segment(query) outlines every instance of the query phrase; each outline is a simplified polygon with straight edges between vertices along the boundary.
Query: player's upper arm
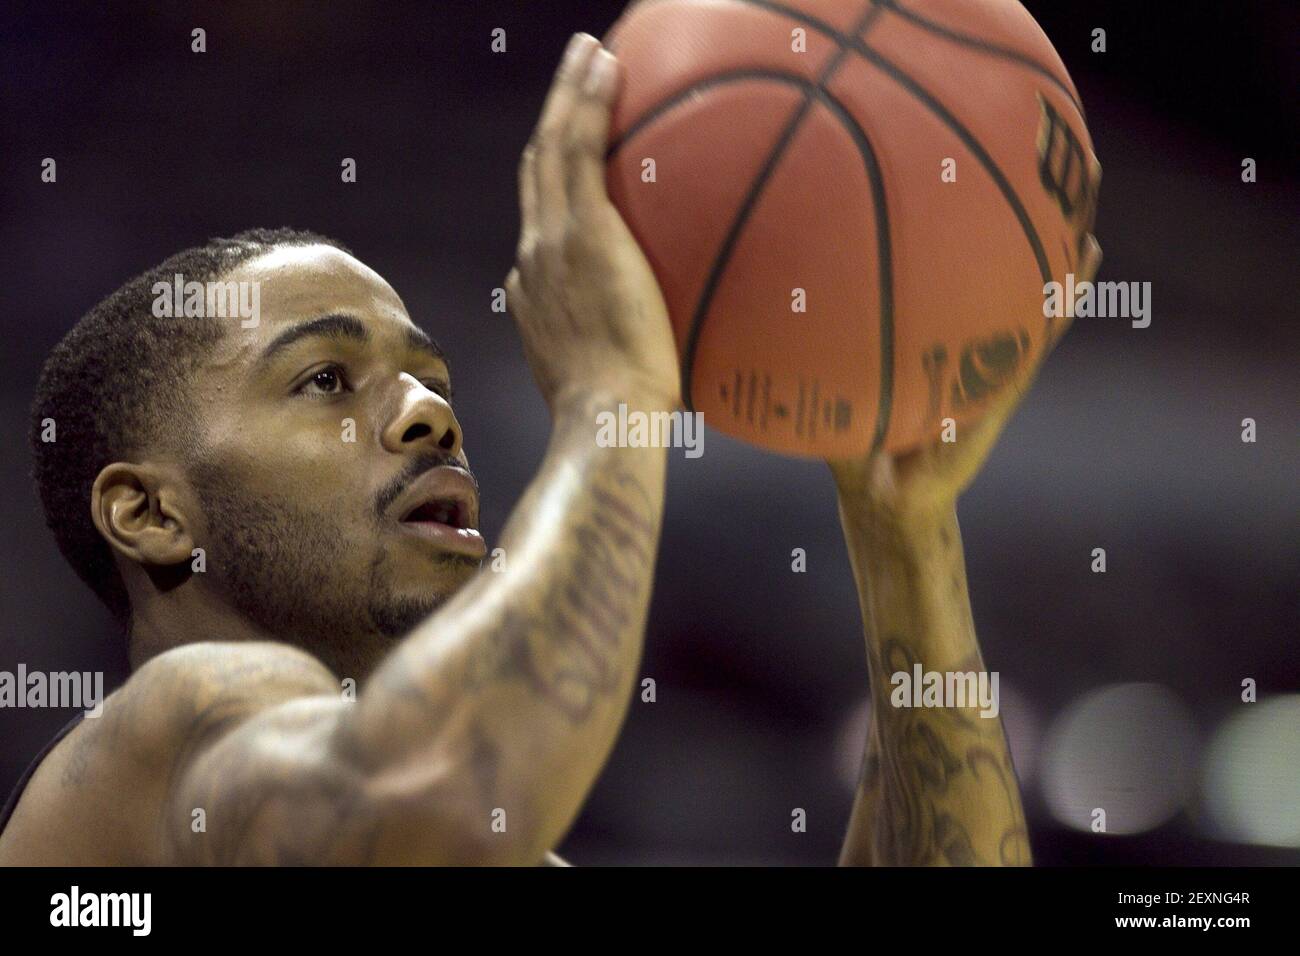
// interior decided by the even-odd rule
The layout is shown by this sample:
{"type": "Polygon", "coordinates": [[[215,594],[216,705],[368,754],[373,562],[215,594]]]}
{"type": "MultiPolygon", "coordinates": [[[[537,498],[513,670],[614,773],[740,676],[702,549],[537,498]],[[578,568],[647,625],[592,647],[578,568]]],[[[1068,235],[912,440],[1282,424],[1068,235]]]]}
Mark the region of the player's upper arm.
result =
{"type": "Polygon", "coordinates": [[[495,832],[491,826],[492,802],[482,792],[473,765],[476,752],[459,719],[439,719],[428,728],[433,745],[411,761],[387,761],[384,720],[369,722],[370,736],[359,733],[355,704],[344,698],[336,678],[316,659],[286,644],[266,643],[191,644],[152,658],[104,703],[102,716],[85,720],[42,762],[4,833],[0,856],[5,862],[90,865],[358,864],[529,863],[530,844],[495,832]]]}
{"type": "Polygon", "coordinates": [[[336,773],[338,768],[320,766],[333,753],[325,746],[347,706],[336,678],[316,658],[287,645],[269,642],[248,643],[196,643],[172,650],[148,661],[105,705],[102,755],[126,765],[134,779],[126,784],[153,797],[140,802],[142,813],[157,812],[155,832],[150,835],[163,863],[241,863],[264,858],[263,815],[290,782],[299,785],[336,773]]]}
{"type": "Polygon", "coordinates": [[[168,718],[143,716],[157,749],[172,752],[158,833],[165,861],[193,865],[430,864],[516,862],[513,842],[489,837],[488,812],[480,804],[471,778],[455,757],[465,747],[444,747],[442,759],[379,767],[356,732],[354,703],[344,697],[335,677],[312,657],[284,644],[191,645],[153,660],[133,677],[142,700],[152,695],[172,699],[168,718]]]}
{"type": "MultiPolygon", "coordinates": [[[[104,702],[101,711],[88,714],[41,762],[24,790],[0,842],[0,862],[52,865],[147,865],[215,858],[200,841],[206,827],[205,814],[180,810],[185,801],[196,811],[202,808],[193,797],[196,767],[249,723],[268,720],[283,706],[313,709],[315,719],[297,723],[301,733],[311,729],[318,734],[335,721],[330,712],[341,705],[338,683],[328,670],[311,656],[284,644],[250,643],[198,643],[171,650],[150,660],[104,702]]],[[[217,788],[209,792],[213,811],[230,791],[217,788]]],[[[293,754],[300,750],[286,734],[278,738],[293,754]]]]}

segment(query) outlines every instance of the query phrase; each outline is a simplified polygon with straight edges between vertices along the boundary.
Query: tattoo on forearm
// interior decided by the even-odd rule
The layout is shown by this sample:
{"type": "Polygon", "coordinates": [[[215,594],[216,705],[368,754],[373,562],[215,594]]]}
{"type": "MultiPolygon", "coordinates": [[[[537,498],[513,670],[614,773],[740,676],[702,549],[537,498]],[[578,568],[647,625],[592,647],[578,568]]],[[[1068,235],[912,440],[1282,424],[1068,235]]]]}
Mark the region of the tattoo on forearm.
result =
{"type": "Polygon", "coordinates": [[[465,690],[480,690],[496,680],[519,679],[572,723],[586,721],[599,701],[615,693],[625,677],[624,646],[643,614],[653,562],[656,521],[648,509],[648,496],[636,476],[618,469],[599,480],[591,490],[589,503],[568,533],[570,543],[546,571],[546,585],[526,605],[507,608],[497,629],[483,640],[465,675],[465,690]]]}
{"type": "MultiPolygon", "coordinates": [[[[979,724],[986,719],[954,708],[897,708],[886,705],[875,708],[876,722],[864,761],[862,792],[876,809],[874,851],[878,863],[889,865],[915,865],[942,860],[952,865],[1023,865],[1029,862],[1028,838],[1021,813],[1018,788],[1009,755],[1000,757],[990,745],[988,730],[979,724]],[[1001,830],[991,851],[978,851],[964,818],[968,818],[977,795],[991,787],[1000,794],[998,815],[1011,822],[1001,830]]],[[[910,671],[917,660],[906,644],[895,636],[884,640],[877,659],[872,661],[873,693],[888,701],[888,675],[900,670],[910,671]]],[[[975,670],[982,666],[977,657],[962,663],[960,669],[975,670]]]]}
{"type": "Polygon", "coordinates": [[[863,760],[853,860],[885,865],[919,865],[942,862],[954,865],[1027,865],[1031,854],[1016,777],[999,718],[980,717],[976,708],[891,706],[892,674],[920,670],[984,671],[966,592],[966,574],[954,516],[930,538],[907,542],[920,550],[907,555],[874,553],[875,541],[859,537],[855,554],[867,634],[867,654],[874,705],[872,726],[863,760]]]}

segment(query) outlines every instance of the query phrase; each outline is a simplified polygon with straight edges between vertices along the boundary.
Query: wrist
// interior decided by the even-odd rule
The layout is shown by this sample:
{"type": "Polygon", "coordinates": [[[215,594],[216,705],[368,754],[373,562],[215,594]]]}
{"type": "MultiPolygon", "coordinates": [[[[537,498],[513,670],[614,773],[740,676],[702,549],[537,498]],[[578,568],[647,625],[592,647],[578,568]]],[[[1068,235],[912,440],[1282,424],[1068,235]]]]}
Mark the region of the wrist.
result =
{"type": "Polygon", "coordinates": [[[957,519],[954,501],[911,502],[903,503],[895,498],[884,499],[862,494],[846,494],[841,490],[839,501],[841,520],[847,535],[869,542],[871,551],[902,555],[929,551],[935,541],[956,536],[957,519]]]}
{"type": "Polygon", "coordinates": [[[881,471],[880,481],[864,480],[858,475],[849,476],[833,468],[842,518],[861,526],[899,534],[920,533],[937,528],[956,514],[956,497],[940,490],[901,487],[893,470],[881,471]]]}
{"type": "Polygon", "coordinates": [[[899,528],[933,526],[954,512],[959,487],[942,475],[934,472],[933,466],[913,455],[899,457],[886,454],[874,454],[861,458],[828,462],[842,510],[868,523],[899,528]]]}

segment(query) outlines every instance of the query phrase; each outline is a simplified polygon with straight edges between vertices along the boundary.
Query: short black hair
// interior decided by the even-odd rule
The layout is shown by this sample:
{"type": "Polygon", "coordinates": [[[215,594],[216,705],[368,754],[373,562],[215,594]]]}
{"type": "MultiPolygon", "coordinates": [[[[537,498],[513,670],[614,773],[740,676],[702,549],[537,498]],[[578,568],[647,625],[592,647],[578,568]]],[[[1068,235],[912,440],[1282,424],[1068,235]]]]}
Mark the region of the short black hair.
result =
{"type": "Polygon", "coordinates": [[[90,497],[94,481],[103,467],[159,445],[185,447],[194,404],[187,390],[189,377],[224,334],[221,321],[198,318],[161,318],[153,315],[154,285],[182,274],[185,282],[214,282],[242,263],[281,246],[328,245],[350,254],[338,241],[307,231],[282,228],[249,230],[182,251],[132,279],[91,309],[56,345],[43,366],[32,407],[30,441],[34,456],[34,478],[47,522],[65,559],[124,627],[129,627],[131,604],[109,548],[91,520],[90,497]],[[52,419],[55,441],[45,441],[46,423],[52,419]]]}

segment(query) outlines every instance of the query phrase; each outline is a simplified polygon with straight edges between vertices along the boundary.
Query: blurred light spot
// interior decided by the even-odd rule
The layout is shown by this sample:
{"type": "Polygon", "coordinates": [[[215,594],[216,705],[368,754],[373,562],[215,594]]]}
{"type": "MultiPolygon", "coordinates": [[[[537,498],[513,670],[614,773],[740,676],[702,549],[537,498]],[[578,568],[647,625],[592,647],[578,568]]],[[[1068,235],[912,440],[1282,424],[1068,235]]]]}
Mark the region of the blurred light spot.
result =
{"type": "Polygon", "coordinates": [[[1241,842],[1300,848],[1300,695],[1291,695],[1246,705],[1221,725],[1210,745],[1203,772],[1203,783],[1208,813],[1218,835],[1241,842]]]}
{"type": "Polygon", "coordinates": [[[1196,749],[1196,729],[1190,713],[1171,690],[1155,683],[1111,685],[1078,698],[1052,724],[1045,743],[1041,787],[1050,811],[1057,820],[1078,830],[1092,831],[1096,808],[1104,809],[1106,834],[1136,834],[1164,824],[1184,807],[1191,786],[1196,749]]]}

